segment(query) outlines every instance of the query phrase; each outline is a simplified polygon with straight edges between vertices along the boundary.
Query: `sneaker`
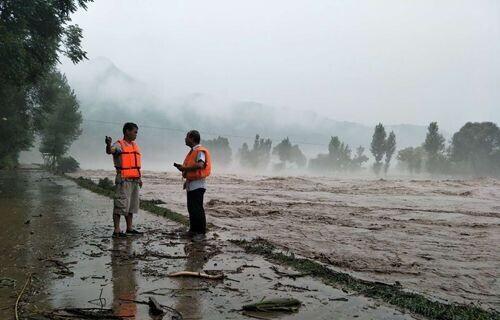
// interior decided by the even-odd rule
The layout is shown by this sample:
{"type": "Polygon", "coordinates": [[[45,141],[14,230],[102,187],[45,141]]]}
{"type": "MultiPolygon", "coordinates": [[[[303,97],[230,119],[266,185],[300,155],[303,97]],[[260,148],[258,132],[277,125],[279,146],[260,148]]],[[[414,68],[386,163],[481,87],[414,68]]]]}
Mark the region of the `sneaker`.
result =
{"type": "Polygon", "coordinates": [[[131,230],[127,230],[126,233],[128,235],[141,235],[144,233],[134,229],[131,230]]]}
{"type": "Polygon", "coordinates": [[[113,238],[125,238],[128,236],[125,233],[121,232],[113,232],[112,237],[113,238]]]}

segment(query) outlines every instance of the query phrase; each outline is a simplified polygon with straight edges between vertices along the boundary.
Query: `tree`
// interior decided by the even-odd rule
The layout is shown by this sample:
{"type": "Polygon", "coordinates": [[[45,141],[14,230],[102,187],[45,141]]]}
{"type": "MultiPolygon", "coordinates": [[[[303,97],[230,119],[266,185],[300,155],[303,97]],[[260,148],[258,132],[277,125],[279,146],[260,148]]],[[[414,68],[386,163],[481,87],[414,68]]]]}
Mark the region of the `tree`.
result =
{"type": "Polygon", "coordinates": [[[255,138],[254,143],[252,150],[251,151],[245,142],[240,150],[240,161],[241,165],[255,169],[258,168],[265,168],[269,164],[270,158],[270,154],[272,146],[272,141],[269,139],[263,139],[257,134],[255,138]]]}
{"type": "Polygon", "coordinates": [[[373,166],[374,172],[378,175],[382,166],[381,162],[386,152],[386,147],[385,143],[386,138],[386,134],[384,126],[380,122],[375,128],[372,138],[371,146],[370,150],[373,155],[375,159],[375,162],[373,166]]]}
{"type": "Polygon", "coordinates": [[[425,152],[423,147],[417,147],[415,148],[411,147],[407,147],[407,148],[400,150],[397,157],[398,160],[406,170],[408,170],[411,174],[416,173],[420,173],[421,171],[423,161],[425,152]]]}
{"type": "Polygon", "coordinates": [[[229,143],[229,140],[226,138],[220,136],[215,139],[207,140],[202,142],[211,152],[214,163],[215,163],[219,166],[225,167],[229,166],[232,160],[232,150],[229,143]]]}
{"type": "Polygon", "coordinates": [[[15,165],[20,151],[29,149],[32,145],[35,130],[33,126],[33,115],[39,113],[36,91],[38,83],[57,64],[59,54],[64,54],[76,63],[86,58],[86,53],[81,48],[82,31],[77,25],[69,25],[71,15],[80,7],[85,8],[89,0],[43,1],[13,1],[1,0],[0,5],[0,129],[3,135],[0,147],[0,168],[15,165]]]}
{"type": "Polygon", "coordinates": [[[306,157],[300,149],[298,145],[294,145],[291,150],[290,153],[292,161],[299,167],[304,167],[307,163],[307,159],[306,157]]]}
{"type": "Polygon", "coordinates": [[[328,149],[329,149],[329,158],[331,165],[334,170],[343,170],[348,168],[350,164],[351,158],[351,150],[349,146],[343,142],[336,136],[331,138],[328,149]]]}
{"type": "Polygon", "coordinates": [[[315,158],[310,160],[309,167],[314,170],[342,171],[349,170],[357,170],[361,168],[362,164],[369,159],[364,154],[364,147],[358,147],[354,158],[351,157],[351,150],[348,144],[343,142],[336,136],[330,138],[330,141],[328,147],[328,154],[320,154],[315,158]]]}
{"type": "Polygon", "coordinates": [[[351,163],[351,168],[354,170],[358,170],[362,168],[363,163],[369,160],[369,158],[365,155],[364,154],[365,148],[361,146],[359,146],[356,150],[356,154],[352,160],[351,163]]]}
{"type": "Polygon", "coordinates": [[[277,155],[282,162],[284,167],[287,161],[291,163],[295,163],[297,166],[301,167],[305,166],[307,160],[305,156],[300,149],[298,145],[292,145],[288,137],[280,142],[273,150],[273,155],[277,155]]]}
{"type": "Polygon", "coordinates": [[[394,153],[396,149],[396,137],[393,131],[391,131],[386,141],[385,142],[385,161],[384,172],[387,174],[388,169],[390,165],[390,162],[394,153]]]}
{"type": "Polygon", "coordinates": [[[244,167],[249,167],[250,165],[250,151],[247,143],[245,142],[239,150],[239,152],[238,152],[240,160],[240,164],[244,167]]]}
{"type": "Polygon", "coordinates": [[[63,173],[75,172],[79,169],[79,165],[80,165],[77,160],[70,156],[68,157],[62,157],[59,161],[59,163],[57,167],[57,171],[63,173]]]}
{"type": "Polygon", "coordinates": [[[274,147],[273,151],[273,155],[278,155],[279,159],[284,163],[288,161],[292,162],[291,161],[291,157],[290,152],[291,154],[292,145],[288,137],[284,139],[279,143],[279,144],[274,147]]]}
{"type": "Polygon", "coordinates": [[[428,157],[426,165],[427,169],[430,173],[435,173],[439,168],[443,168],[442,167],[441,163],[444,157],[443,154],[445,147],[444,141],[445,141],[444,137],[439,133],[437,122],[431,122],[428,127],[428,130],[425,141],[423,145],[428,157]]]}
{"type": "Polygon", "coordinates": [[[500,130],[496,124],[491,122],[468,122],[457,132],[453,135],[451,147],[451,159],[456,162],[459,162],[470,165],[475,174],[500,174],[500,130]]]}
{"type": "Polygon", "coordinates": [[[33,139],[33,127],[29,125],[31,120],[31,114],[27,97],[27,88],[19,88],[14,86],[0,85],[0,132],[2,132],[2,139],[0,143],[0,168],[10,168],[16,165],[20,151],[29,149],[32,145],[33,139]]]}
{"type": "Polygon", "coordinates": [[[41,108],[46,111],[40,116],[39,133],[41,139],[40,150],[48,168],[55,171],[61,164],[62,159],[75,139],[79,136],[81,132],[80,127],[82,120],[78,102],[74,93],[69,86],[65,77],[58,72],[52,72],[43,79],[40,85],[41,92],[45,93],[40,99],[41,108]]]}

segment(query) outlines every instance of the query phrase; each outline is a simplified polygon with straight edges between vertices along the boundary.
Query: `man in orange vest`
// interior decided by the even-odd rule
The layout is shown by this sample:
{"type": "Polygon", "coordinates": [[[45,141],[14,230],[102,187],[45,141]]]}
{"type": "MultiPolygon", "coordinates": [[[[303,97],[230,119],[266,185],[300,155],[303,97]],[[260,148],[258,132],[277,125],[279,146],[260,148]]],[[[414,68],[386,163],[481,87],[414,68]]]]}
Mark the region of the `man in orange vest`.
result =
{"type": "Polygon", "coordinates": [[[211,156],[208,149],[200,145],[200,132],[193,130],[187,133],[185,140],[186,145],[191,148],[182,165],[174,163],[175,168],[182,172],[182,176],[186,179],[184,185],[187,192],[187,206],[189,214],[190,226],[189,234],[196,240],[203,239],[206,232],[206,219],[203,204],[203,200],[206,189],[206,178],[210,175],[212,166],[211,156]]]}
{"type": "Polygon", "coordinates": [[[113,215],[114,228],[113,237],[116,238],[126,237],[128,235],[140,235],[141,233],[133,228],[133,215],[138,213],[139,209],[139,190],[142,186],[141,173],[141,153],[139,147],[135,141],[137,137],[138,127],[135,123],[128,122],[123,125],[123,139],[119,140],[112,144],[112,139],[106,135],[105,141],[106,145],[106,153],[113,155],[114,165],[116,169],[114,206],[113,215]],[[124,216],[126,221],[126,233],[121,232],[120,225],[120,216],[124,216]]]}

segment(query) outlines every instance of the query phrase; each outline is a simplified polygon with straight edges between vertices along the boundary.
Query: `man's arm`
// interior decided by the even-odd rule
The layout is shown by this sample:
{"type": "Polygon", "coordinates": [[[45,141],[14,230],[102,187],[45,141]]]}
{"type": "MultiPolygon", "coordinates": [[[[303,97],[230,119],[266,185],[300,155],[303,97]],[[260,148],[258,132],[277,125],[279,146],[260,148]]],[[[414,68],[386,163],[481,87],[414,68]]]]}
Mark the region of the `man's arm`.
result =
{"type": "Polygon", "coordinates": [[[188,167],[186,167],[182,166],[181,168],[177,168],[184,173],[194,171],[205,168],[206,166],[206,162],[205,164],[206,157],[205,152],[201,151],[202,152],[199,152],[196,160],[197,160],[196,164],[192,166],[188,167]]]}
{"type": "Polygon", "coordinates": [[[205,168],[206,166],[205,162],[203,160],[199,160],[196,164],[190,167],[187,167],[181,166],[180,171],[187,172],[194,171],[205,168]]]}

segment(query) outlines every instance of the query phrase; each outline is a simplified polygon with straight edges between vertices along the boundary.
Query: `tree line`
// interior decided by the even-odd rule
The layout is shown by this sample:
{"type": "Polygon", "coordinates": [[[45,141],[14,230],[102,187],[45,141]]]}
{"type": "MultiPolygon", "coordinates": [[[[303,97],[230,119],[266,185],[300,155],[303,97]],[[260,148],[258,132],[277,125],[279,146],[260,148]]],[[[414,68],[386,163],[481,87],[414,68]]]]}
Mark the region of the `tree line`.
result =
{"type": "MultiPolygon", "coordinates": [[[[387,174],[395,157],[397,158],[399,168],[412,174],[424,173],[458,175],[464,174],[485,175],[500,175],[500,129],[493,122],[471,123],[466,123],[459,131],[455,133],[447,146],[444,136],[440,133],[437,122],[431,122],[428,127],[425,139],[420,146],[403,148],[397,151],[396,134],[392,131],[387,134],[384,125],[380,123],[375,126],[370,146],[370,151],[373,158],[371,169],[376,175],[387,174]]],[[[254,170],[262,170],[268,168],[273,155],[280,161],[273,166],[273,170],[281,170],[287,168],[307,169],[313,172],[325,174],[337,172],[350,172],[362,170],[369,159],[363,146],[358,146],[353,154],[351,147],[337,136],[331,137],[328,146],[327,153],[321,153],[313,158],[308,160],[298,145],[292,143],[290,139],[286,137],[273,147],[272,139],[256,136],[251,147],[245,142],[237,152],[236,157],[242,167],[254,170]]],[[[232,152],[228,138],[220,137],[202,142],[213,151],[215,164],[225,167],[232,163],[232,152]]]]}
{"type": "Polygon", "coordinates": [[[428,127],[426,137],[421,146],[404,148],[398,152],[398,159],[402,168],[412,174],[424,172],[432,174],[465,175],[489,175],[496,176],[500,175],[500,129],[494,122],[468,122],[455,133],[454,133],[447,146],[444,136],[439,132],[438,122],[431,122],[428,127]]]}
{"type": "Polygon", "coordinates": [[[81,116],[77,99],[63,75],[55,69],[61,55],[67,56],[74,64],[86,58],[86,52],[81,48],[82,30],[76,25],[70,25],[70,15],[80,7],[86,9],[87,0],[69,0],[67,1],[0,1],[0,85],[0,130],[3,135],[0,147],[0,168],[11,168],[17,166],[20,152],[31,148],[37,138],[40,143],[40,150],[48,168],[56,170],[77,166],[77,162],[65,155],[71,144],[78,136],[80,132],[81,116]]]}

